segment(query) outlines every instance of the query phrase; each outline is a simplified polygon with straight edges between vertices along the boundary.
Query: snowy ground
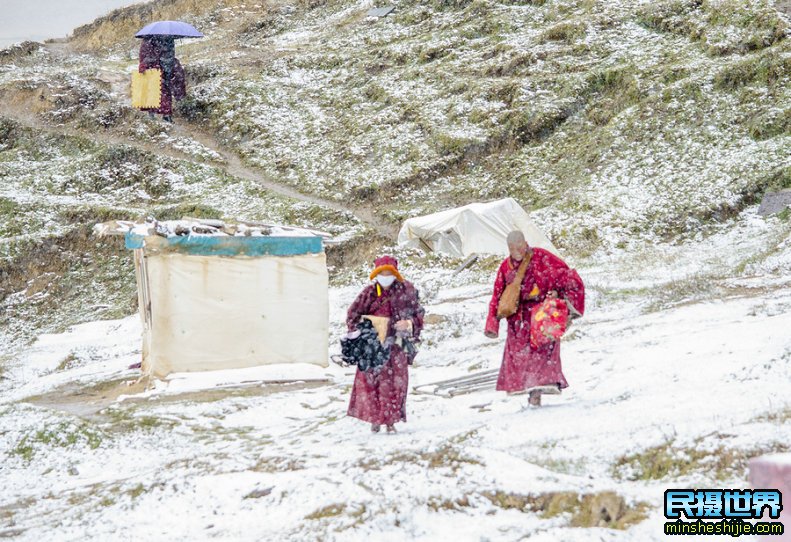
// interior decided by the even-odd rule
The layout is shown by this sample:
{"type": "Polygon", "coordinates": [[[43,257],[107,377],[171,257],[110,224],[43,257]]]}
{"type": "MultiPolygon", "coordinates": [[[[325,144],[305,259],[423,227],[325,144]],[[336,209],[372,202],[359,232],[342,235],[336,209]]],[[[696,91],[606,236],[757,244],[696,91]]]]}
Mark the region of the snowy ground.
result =
{"type": "MultiPolygon", "coordinates": [[[[521,540],[659,540],[662,536],[661,496],[668,487],[747,487],[743,458],[765,451],[786,449],[791,439],[791,255],[786,225],[754,216],[754,208],[718,234],[685,245],[657,247],[640,272],[625,265],[627,254],[579,268],[591,291],[588,315],[568,334],[563,346],[564,371],[571,385],[560,397],[547,397],[542,409],[527,408],[525,397],[508,397],[492,391],[449,399],[412,394],[408,401],[408,420],[395,435],[372,435],[365,424],[344,416],[353,374],[345,369],[271,368],[237,374],[180,376],[145,393],[135,387],[96,413],[73,396],[59,405],[53,390],[84,390],[91,399],[117,391],[134,382],[138,373],[123,368],[139,358],[139,326],[137,317],[79,325],[62,334],[42,336],[35,345],[8,365],[0,384],[0,455],[0,535],[25,540],[139,539],[328,540],[521,540]],[[570,527],[570,515],[521,511],[492,495],[533,496],[562,491],[586,495],[612,490],[634,507],[647,502],[647,519],[625,530],[570,527]],[[614,287],[662,291],[688,282],[707,268],[723,273],[727,265],[714,263],[728,251],[750,261],[738,278],[714,278],[717,290],[678,291],[670,296],[641,292],[618,299],[611,292],[614,287]],[[327,377],[330,382],[307,387],[248,387],[201,393],[194,390],[234,381],[282,377],[285,370],[304,378],[327,377]],[[663,448],[671,467],[657,477],[645,475],[640,453],[663,448]]],[[[481,334],[490,283],[485,273],[406,268],[423,291],[431,321],[409,384],[416,385],[498,366],[504,340],[490,341],[481,334]]],[[[358,284],[331,290],[332,342],[340,336],[343,311],[360,288],[358,284]]]]}

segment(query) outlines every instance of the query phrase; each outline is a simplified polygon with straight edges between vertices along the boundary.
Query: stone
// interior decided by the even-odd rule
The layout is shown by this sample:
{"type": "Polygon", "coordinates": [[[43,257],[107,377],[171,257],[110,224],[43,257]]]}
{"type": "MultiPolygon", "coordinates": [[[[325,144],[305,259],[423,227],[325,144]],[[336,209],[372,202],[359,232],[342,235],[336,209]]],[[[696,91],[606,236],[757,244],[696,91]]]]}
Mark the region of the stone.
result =
{"type": "Polygon", "coordinates": [[[367,17],[372,17],[381,18],[385,17],[394,11],[395,7],[389,6],[391,7],[374,8],[370,9],[367,13],[367,17]]]}
{"type": "Polygon", "coordinates": [[[784,211],[787,207],[791,206],[791,188],[777,192],[769,192],[765,194],[757,213],[762,216],[766,216],[784,211]]]}

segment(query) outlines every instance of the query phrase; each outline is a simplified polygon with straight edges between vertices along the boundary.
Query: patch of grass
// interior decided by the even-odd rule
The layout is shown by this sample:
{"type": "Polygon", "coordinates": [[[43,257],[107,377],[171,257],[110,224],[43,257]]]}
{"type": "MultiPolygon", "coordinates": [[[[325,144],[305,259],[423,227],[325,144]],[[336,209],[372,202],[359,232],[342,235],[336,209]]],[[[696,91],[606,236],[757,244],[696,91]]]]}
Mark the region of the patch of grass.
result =
{"type": "Polygon", "coordinates": [[[55,370],[57,372],[65,371],[71,369],[75,367],[78,361],[78,357],[73,353],[75,352],[70,352],[58,365],[55,370]]]}
{"type": "Polygon", "coordinates": [[[753,139],[760,140],[764,140],[779,136],[791,135],[791,108],[787,108],[782,110],[773,109],[767,112],[753,116],[747,123],[747,128],[748,132],[753,139]]]}
{"type": "Polygon", "coordinates": [[[586,471],[587,462],[583,459],[570,460],[564,459],[554,459],[550,457],[548,458],[537,458],[532,461],[533,463],[553,472],[572,475],[583,475],[586,471]]]}
{"type": "Polygon", "coordinates": [[[337,503],[320,508],[304,517],[308,520],[319,520],[338,516],[344,513],[347,507],[346,503],[337,503]]]}
{"type": "Polygon", "coordinates": [[[612,474],[615,478],[633,481],[661,480],[683,476],[695,473],[703,473],[716,480],[722,480],[736,476],[744,478],[749,460],[760,455],[788,451],[789,445],[776,444],[762,448],[746,449],[729,448],[722,442],[712,449],[703,449],[705,445],[713,439],[723,439],[722,435],[715,434],[696,439],[691,446],[679,446],[671,440],[664,443],[633,454],[624,455],[616,461],[612,468],[612,474]]]}
{"type": "Polygon", "coordinates": [[[388,95],[384,88],[379,85],[375,83],[371,83],[363,89],[363,94],[365,98],[372,102],[387,103],[388,99],[388,95]]]}
{"type": "Polygon", "coordinates": [[[464,8],[473,3],[473,0],[429,0],[426,4],[439,11],[448,10],[455,10],[459,9],[464,8]]]}
{"type": "Polygon", "coordinates": [[[304,460],[291,457],[286,457],[261,457],[249,470],[256,472],[276,473],[283,472],[290,472],[302,470],[306,468],[306,464],[304,460]]]}
{"type": "Polygon", "coordinates": [[[654,30],[687,35],[694,39],[700,38],[702,30],[696,26],[690,18],[691,14],[700,11],[704,0],[661,0],[645,4],[638,12],[638,21],[646,27],[654,30]]]}
{"type": "Polygon", "coordinates": [[[535,63],[537,58],[536,55],[530,52],[515,52],[506,59],[497,59],[497,61],[487,67],[484,73],[489,76],[496,76],[500,77],[507,76],[512,77],[523,73],[527,68],[535,63]]]}
{"type": "Polygon", "coordinates": [[[460,157],[466,153],[470,145],[473,144],[469,139],[457,137],[446,133],[440,133],[435,135],[433,139],[434,145],[438,153],[443,156],[448,155],[460,157]]]}
{"type": "Polygon", "coordinates": [[[622,111],[638,103],[642,97],[637,76],[638,72],[637,66],[630,64],[625,64],[595,71],[586,77],[585,85],[581,92],[581,99],[585,100],[588,105],[586,113],[588,118],[596,125],[603,126],[607,124],[622,111]]]}
{"type": "Polygon", "coordinates": [[[524,145],[532,141],[539,141],[547,138],[569,118],[570,111],[562,108],[537,111],[526,107],[512,110],[500,119],[503,129],[502,138],[507,142],[524,145]]]}
{"type": "Polygon", "coordinates": [[[162,197],[168,193],[170,186],[168,181],[160,174],[153,155],[130,146],[119,145],[106,148],[95,157],[96,170],[84,178],[73,180],[83,189],[91,192],[100,193],[126,187],[140,187],[154,198],[162,197]]]}
{"type": "Polygon", "coordinates": [[[743,0],[706,0],[703,4],[706,11],[706,23],[715,29],[707,31],[708,50],[709,54],[722,55],[738,52],[742,53],[767,48],[785,39],[789,29],[788,25],[771,3],[764,2],[762,6],[754,2],[749,5],[743,0]],[[733,34],[733,26],[740,30],[736,39],[729,38],[728,34],[733,34]]]}
{"type": "Polygon", "coordinates": [[[135,499],[147,491],[145,487],[141,482],[134,487],[126,492],[126,493],[131,499],[135,499]]]}
{"type": "Polygon", "coordinates": [[[45,226],[45,221],[41,214],[49,211],[46,207],[37,205],[34,203],[20,203],[8,198],[0,197],[0,238],[9,237],[40,232],[45,226]]]}
{"type": "Polygon", "coordinates": [[[733,53],[744,53],[770,47],[787,37],[788,25],[773,7],[765,2],[761,6],[754,2],[749,5],[743,0],[662,0],[646,3],[638,12],[638,21],[648,28],[658,31],[684,35],[695,41],[700,41],[710,55],[725,55],[733,53]]]}
{"type": "Polygon", "coordinates": [[[422,63],[428,63],[447,56],[452,53],[452,48],[448,47],[446,44],[434,45],[429,44],[422,47],[417,55],[418,61],[422,63]]]}
{"type": "MultiPolygon", "coordinates": [[[[172,419],[166,419],[151,415],[140,415],[135,408],[127,408],[120,406],[114,406],[101,411],[109,420],[110,424],[109,429],[122,432],[135,432],[140,431],[149,432],[158,428],[164,428],[168,429],[174,427],[178,422],[172,419]]],[[[117,381],[111,383],[110,389],[117,389],[121,383],[117,381]]],[[[101,390],[91,389],[90,392],[95,393],[101,390]]]]}
{"type": "Polygon", "coordinates": [[[426,504],[429,509],[435,512],[444,511],[459,511],[465,508],[469,508],[471,505],[467,496],[454,499],[450,499],[445,497],[433,496],[428,499],[426,504]]]}
{"type": "Polygon", "coordinates": [[[363,462],[361,466],[366,470],[379,470],[385,466],[403,464],[417,464],[429,469],[448,469],[453,475],[465,465],[481,465],[480,461],[463,454],[460,448],[449,443],[432,450],[404,451],[395,453],[383,459],[371,459],[363,462]]]}
{"type": "Polygon", "coordinates": [[[760,179],[757,184],[757,192],[762,193],[774,191],[778,191],[791,188],[791,166],[779,167],[760,179]]]}
{"type": "Polygon", "coordinates": [[[510,107],[516,102],[517,102],[522,91],[521,84],[516,80],[506,80],[505,82],[494,84],[488,89],[486,97],[490,101],[496,102],[498,101],[503,103],[510,107]]]}
{"type": "Polygon", "coordinates": [[[6,151],[15,148],[20,138],[24,137],[23,131],[20,124],[4,117],[0,117],[0,151],[6,151]]]}
{"type": "Polygon", "coordinates": [[[551,518],[566,515],[570,516],[569,525],[575,527],[599,527],[623,530],[634,524],[641,522],[646,518],[649,507],[648,503],[637,503],[629,506],[622,497],[613,492],[603,492],[592,494],[580,494],[573,492],[553,492],[534,495],[523,495],[499,491],[482,493],[486,498],[499,508],[524,512],[537,513],[546,518],[551,518]]]}
{"type": "MultiPolygon", "coordinates": [[[[783,425],[791,420],[791,406],[787,406],[782,408],[768,412],[753,419],[753,421],[760,421],[772,423],[779,425],[783,425]]],[[[791,360],[791,351],[788,351],[784,357],[787,360],[791,360]]]]}
{"type": "Polygon", "coordinates": [[[558,247],[562,247],[574,253],[579,257],[587,257],[594,253],[602,244],[602,240],[596,228],[587,227],[570,227],[563,228],[554,236],[553,241],[558,247]]]}
{"type": "Polygon", "coordinates": [[[14,216],[15,213],[18,208],[18,204],[14,201],[8,198],[0,197],[0,215],[4,215],[4,220],[7,220],[14,216]]]}
{"type": "Polygon", "coordinates": [[[474,438],[478,435],[478,430],[472,430],[465,432],[455,436],[449,439],[450,443],[458,445],[462,444],[474,438]]]}
{"type": "Polygon", "coordinates": [[[182,203],[177,205],[154,207],[146,212],[147,215],[152,216],[161,221],[170,220],[179,220],[185,216],[202,219],[224,219],[222,211],[207,205],[192,203],[182,203]]]}
{"type": "Polygon", "coordinates": [[[86,423],[78,424],[63,421],[51,427],[29,432],[23,436],[15,446],[10,450],[9,454],[18,456],[28,462],[32,460],[38,449],[43,447],[58,448],[69,448],[77,446],[86,446],[92,450],[98,448],[101,444],[103,439],[102,434],[91,428],[86,423]]]}
{"type": "Polygon", "coordinates": [[[586,32],[586,25],[580,22],[564,22],[555,25],[545,30],[540,36],[540,41],[562,41],[567,43],[571,43],[585,36],[586,32]]]}
{"type": "Polygon", "coordinates": [[[541,6],[545,5],[548,0],[500,0],[499,4],[508,5],[518,5],[525,6],[523,5],[541,6]]]}
{"type": "Polygon", "coordinates": [[[723,90],[734,90],[750,84],[757,84],[772,89],[779,83],[791,76],[791,58],[787,55],[782,55],[774,51],[770,51],[729,64],[715,76],[714,81],[716,87],[723,90]]]}
{"type": "Polygon", "coordinates": [[[0,260],[0,304],[12,293],[27,289],[31,277],[47,276],[45,295],[31,297],[11,310],[0,310],[0,328],[4,328],[17,341],[25,341],[42,332],[58,333],[71,325],[92,320],[118,318],[131,314],[135,309],[137,300],[133,266],[130,253],[118,238],[98,238],[93,234],[91,225],[70,228],[65,234],[15,241],[5,245],[6,257],[0,260]]]}
{"type": "Polygon", "coordinates": [[[141,214],[127,209],[122,209],[98,205],[90,205],[86,206],[81,206],[64,208],[58,212],[58,219],[68,224],[83,225],[91,225],[112,220],[135,220],[143,218],[141,214]]]}

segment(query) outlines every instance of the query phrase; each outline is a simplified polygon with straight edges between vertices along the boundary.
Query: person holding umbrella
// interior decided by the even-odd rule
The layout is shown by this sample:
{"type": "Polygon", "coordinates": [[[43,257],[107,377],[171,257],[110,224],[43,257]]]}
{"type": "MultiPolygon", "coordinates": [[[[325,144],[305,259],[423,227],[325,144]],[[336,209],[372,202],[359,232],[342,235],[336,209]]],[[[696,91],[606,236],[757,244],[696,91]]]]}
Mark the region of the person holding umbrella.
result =
{"type": "Polygon", "coordinates": [[[134,36],[142,39],[139,55],[139,72],[143,73],[151,69],[157,69],[161,71],[160,98],[159,108],[141,108],[153,117],[156,113],[161,114],[166,122],[172,122],[172,105],[173,99],[180,100],[184,98],[186,94],[185,72],[175,54],[175,39],[204,36],[190,25],[186,23],[175,21],[160,21],[147,25],[134,36]]]}

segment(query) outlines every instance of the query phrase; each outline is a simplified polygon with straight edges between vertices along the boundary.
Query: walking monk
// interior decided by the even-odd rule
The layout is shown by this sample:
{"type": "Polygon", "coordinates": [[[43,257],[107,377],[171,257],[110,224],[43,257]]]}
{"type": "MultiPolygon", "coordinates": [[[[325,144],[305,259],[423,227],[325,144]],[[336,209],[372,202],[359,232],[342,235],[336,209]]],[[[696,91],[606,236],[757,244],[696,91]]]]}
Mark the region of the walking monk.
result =
{"type": "Polygon", "coordinates": [[[383,256],[375,260],[370,277],[374,282],[364,288],[350,307],[347,314],[347,326],[350,332],[357,329],[357,325],[364,316],[380,317],[384,338],[384,345],[389,347],[389,357],[383,366],[365,371],[357,370],[347,415],[369,422],[373,432],[379,432],[381,425],[385,425],[388,432],[395,432],[395,422],[406,421],[406,400],[408,389],[408,368],[415,356],[414,343],[418,342],[423,325],[424,309],[420,306],[418,292],[412,284],[404,280],[398,270],[398,261],[390,256],[383,256]]]}
{"type": "MultiPolygon", "coordinates": [[[[549,297],[559,297],[569,302],[572,314],[582,315],[584,311],[584,286],[578,274],[567,266],[561,259],[544,249],[530,247],[521,231],[513,231],[508,236],[507,241],[510,255],[499,267],[496,278],[485,329],[486,337],[497,338],[499,334],[498,304],[505,288],[517,277],[518,269],[526,257],[528,261],[518,296],[516,312],[507,318],[507,337],[496,389],[512,393],[522,392],[528,389],[542,387],[544,391],[557,393],[568,385],[561,368],[559,340],[537,347],[530,346],[530,310],[549,297]]],[[[530,390],[529,404],[539,406],[541,402],[541,390],[530,390]]]]}
{"type": "Polygon", "coordinates": [[[179,61],[175,56],[175,45],[174,38],[169,36],[153,35],[142,38],[139,54],[139,72],[143,73],[149,69],[160,69],[162,73],[160,104],[159,108],[143,109],[152,116],[156,113],[161,114],[166,122],[172,122],[173,99],[180,100],[186,96],[185,73],[179,61]]]}

